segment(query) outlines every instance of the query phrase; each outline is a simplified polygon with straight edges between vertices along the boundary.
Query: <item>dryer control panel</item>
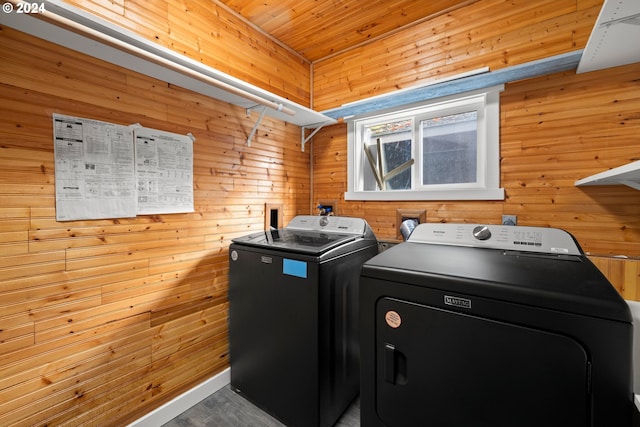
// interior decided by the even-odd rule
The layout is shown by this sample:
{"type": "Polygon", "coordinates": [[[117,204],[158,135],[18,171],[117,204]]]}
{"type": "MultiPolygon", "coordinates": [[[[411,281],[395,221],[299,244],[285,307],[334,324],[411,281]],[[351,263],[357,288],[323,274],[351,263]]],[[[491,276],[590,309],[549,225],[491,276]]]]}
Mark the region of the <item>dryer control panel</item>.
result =
{"type": "Polygon", "coordinates": [[[496,249],[570,255],[583,255],[582,250],[571,234],[563,230],[555,228],[474,224],[432,223],[424,223],[418,225],[409,238],[409,242],[477,247],[484,247],[496,249]]]}

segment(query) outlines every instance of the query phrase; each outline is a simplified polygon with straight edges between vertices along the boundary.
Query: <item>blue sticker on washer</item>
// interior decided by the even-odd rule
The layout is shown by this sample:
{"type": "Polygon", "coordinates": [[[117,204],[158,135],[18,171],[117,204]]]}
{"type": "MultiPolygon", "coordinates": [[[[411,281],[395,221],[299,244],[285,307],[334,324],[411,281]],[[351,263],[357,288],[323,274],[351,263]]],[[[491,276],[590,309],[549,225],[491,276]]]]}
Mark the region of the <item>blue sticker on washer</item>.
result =
{"type": "Polygon", "coordinates": [[[289,259],[284,258],[283,261],[283,274],[304,278],[307,279],[307,264],[306,262],[289,259]]]}

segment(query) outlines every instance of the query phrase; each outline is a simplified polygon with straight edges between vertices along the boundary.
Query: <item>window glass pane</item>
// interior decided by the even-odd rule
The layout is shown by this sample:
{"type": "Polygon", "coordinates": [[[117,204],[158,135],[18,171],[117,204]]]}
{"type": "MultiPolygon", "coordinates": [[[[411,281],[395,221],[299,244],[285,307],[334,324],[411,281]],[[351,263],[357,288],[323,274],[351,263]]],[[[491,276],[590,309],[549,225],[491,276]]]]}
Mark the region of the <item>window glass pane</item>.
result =
{"type": "MultiPolygon", "coordinates": [[[[389,142],[383,144],[383,165],[385,174],[402,165],[411,159],[411,140],[405,140],[401,141],[389,142]]],[[[387,180],[385,184],[387,190],[404,189],[411,189],[411,168],[408,168],[387,180]]]]}
{"type": "MultiPolygon", "coordinates": [[[[375,175],[376,170],[382,183],[383,176],[408,161],[412,158],[412,142],[413,122],[412,118],[395,121],[378,123],[364,127],[363,137],[365,154],[364,159],[363,190],[368,191],[381,189],[375,175]],[[382,157],[379,157],[378,142],[379,140],[382,157]]],[[[411,189],[411,167],[383,182],[384,190],[405,189],[411,189]]]]}
{"type": "Polygon", "coordinates": [[[475,183],[477,179],[477,111],[461,113],[433,118],[421,122],[422,134],[422,185],[469,183],[475,183]]]}

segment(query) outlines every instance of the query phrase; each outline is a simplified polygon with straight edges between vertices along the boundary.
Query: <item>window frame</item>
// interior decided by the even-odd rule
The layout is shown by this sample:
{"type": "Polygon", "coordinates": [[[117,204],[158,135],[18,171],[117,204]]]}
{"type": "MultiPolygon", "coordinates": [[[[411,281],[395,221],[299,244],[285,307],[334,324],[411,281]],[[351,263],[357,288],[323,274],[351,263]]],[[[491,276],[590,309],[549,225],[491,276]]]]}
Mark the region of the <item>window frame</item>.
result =
{"type": "Polygon", "coordinates": [[[504,200],[504,189],[500,188],[499,141],[500,114],[499,109],[500,92],[505,88],[503,84],[492,87],[435,99],[424,102],[364,115],[351,117],[347,120],[348,158],[347,164],[348,180],[347,190],[344,195],[346,200],[504,200]],[[477,128],[477,148],[476,183],[467,183],[443,184],[422,186],[422,120],[472,110],[478,111],[477,128]],[[403,119],[413,119],[412,151],[415,162],[411,167],[412,181],[412,189],[404,190],[364,190],[364,168],[369,168],[364,152],[362,138],[362,130],[365,126],[377,123],[395,121],[403,119]]]}

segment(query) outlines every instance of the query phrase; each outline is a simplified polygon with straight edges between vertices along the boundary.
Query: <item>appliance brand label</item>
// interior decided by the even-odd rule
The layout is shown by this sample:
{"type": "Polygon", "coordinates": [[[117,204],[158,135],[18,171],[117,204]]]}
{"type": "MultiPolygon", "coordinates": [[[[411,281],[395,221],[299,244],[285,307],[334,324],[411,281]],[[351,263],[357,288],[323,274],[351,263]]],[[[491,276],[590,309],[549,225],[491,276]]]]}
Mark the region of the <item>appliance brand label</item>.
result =
{"type": "Polygon", "coordinates": [[[470,299],[463,298],[444,295],[444,302],[446,305],[463,308],[470,309],[472,305],[470,299]]]}

